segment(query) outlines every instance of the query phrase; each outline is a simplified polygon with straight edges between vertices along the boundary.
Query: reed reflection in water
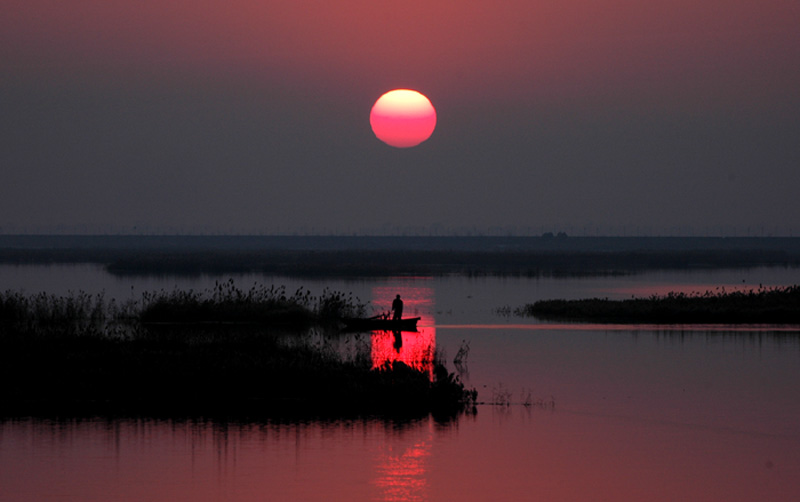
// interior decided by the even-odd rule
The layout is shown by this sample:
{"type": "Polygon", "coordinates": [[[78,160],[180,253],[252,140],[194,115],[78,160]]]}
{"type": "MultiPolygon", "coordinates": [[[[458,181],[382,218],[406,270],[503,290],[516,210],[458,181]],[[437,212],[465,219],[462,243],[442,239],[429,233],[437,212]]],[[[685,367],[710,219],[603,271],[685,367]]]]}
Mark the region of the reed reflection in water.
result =
{"type": "Polygon", "coordinates": [[[296,500],[431,500],[429,462],[434,436],[448,437],[452,426],[428,418],[408,422],[373,419],[342,421],[231,423],[198,420],[94,419],[59,421],[31,419],[0,421],[1,501],[10,502],[41,500],[51,493],[57,500],[104,501],[160,501],[191,500],[195,502],[215,501],[296,500]]]}

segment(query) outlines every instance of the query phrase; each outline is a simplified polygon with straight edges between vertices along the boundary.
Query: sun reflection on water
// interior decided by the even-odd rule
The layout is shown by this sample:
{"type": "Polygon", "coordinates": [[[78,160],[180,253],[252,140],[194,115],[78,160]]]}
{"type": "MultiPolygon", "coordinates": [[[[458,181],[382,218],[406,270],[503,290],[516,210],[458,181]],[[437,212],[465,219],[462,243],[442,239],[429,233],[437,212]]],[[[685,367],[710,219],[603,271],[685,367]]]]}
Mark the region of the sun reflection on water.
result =
{"type": "Polygon", "coordinates": [[[399,331],[375,331],[371,333],[372,357],[372,366],[376,368],[401,362],[412,368],[428,372],[432,378],[433,372],[433,360],[435,352],[435,320],[432,314],[434,305],[434,289],[426,283],[426,279],[415,278],[394,283],[390,286],[377,286],[373,288],[371,302],[379,312],[390,312],[393,299],[399,294],[404,303],[403,317],[420,317],[417,332],[399,331]]]}
{"type": "Polygon", "coordinates": [[[424,436],[411,443],[400,442],[390,445],[377,457],[376,476],[372,482],[381,492],[378,500],[389,501],[417,501],[428,500],[429,457],[431,456],[432,440],[433,432],[432,425],[430,421],[423,429],[424,436]]]}

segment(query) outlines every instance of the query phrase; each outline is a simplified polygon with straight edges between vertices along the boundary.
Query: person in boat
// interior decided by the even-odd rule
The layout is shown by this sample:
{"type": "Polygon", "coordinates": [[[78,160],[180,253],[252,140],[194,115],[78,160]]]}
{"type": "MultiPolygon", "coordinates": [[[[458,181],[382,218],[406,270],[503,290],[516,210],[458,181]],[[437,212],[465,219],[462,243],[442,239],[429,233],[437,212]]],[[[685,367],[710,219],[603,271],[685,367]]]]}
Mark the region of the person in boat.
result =
{"type": "Polygon", "coordinates": [[[399,320],[402,318],[403,306],[403,301],[398,293],[396,297],[392,302],[393,320],[399,320]]]}

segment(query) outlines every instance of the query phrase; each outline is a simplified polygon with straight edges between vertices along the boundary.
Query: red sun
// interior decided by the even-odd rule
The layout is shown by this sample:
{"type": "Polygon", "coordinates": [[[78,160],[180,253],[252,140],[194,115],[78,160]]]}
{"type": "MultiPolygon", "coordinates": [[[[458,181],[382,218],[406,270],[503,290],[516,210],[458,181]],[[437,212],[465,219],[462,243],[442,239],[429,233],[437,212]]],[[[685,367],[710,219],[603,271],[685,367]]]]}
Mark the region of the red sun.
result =
{"type": "Polygon", "coordinates": [[[393,147],[404,148],[416,146],[429,138],[435,129],[436,123],[436,112],[429,99],[417,91],[406,89],[396,89],[383,94],[373,105],[370,115],[370,124],[375,135],[383,142],[393,147]]]}

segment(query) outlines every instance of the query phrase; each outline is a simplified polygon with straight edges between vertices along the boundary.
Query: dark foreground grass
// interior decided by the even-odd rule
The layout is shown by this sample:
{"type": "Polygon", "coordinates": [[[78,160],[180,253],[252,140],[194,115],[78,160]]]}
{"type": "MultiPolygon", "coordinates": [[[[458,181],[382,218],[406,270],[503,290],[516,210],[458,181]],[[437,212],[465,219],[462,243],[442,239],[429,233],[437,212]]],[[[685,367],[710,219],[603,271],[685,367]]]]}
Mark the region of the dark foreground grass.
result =
{"type": "Polygon", "coordinates": [[[326,329],[324,321],[356,306],[337,293],[326,293],[317,299],[304,292],[286,298],[280,288],[251,290],[250,300],[276,299],[276,310],[292,314],[268,316],[268,322],[232,322],[255,314],[255,302],[247,302],[248,293],[238,291],[230,284],[217,288],[216,296],[173,293],[149,297],[141,304],[118,306],[101,298],[80,294],[69,297],[42,295],[30,297],[15,293],[0,294],[0,415],[39,414],[83,415],[87,414],[245,416],[315,415],[322,416],[381,414],[416,416],[433,413],[447,417],[472,407],[475,397],[438,361],[434,361],[434,377],[401,364],[373,371],[368,350],[347,358],[323,344],[307,342],[310,330],[323,340],[337,336],[326,329]],[[196,314],[208,322],[180,323],[196,314]],[[141,322],[150,318],[177,322],[141,322]],[[170,311],[172,305],[181,315],[170,311]],[[278,317],[280,329],[273,322],[278,317]]]}
{"type": "Polygon", "coordinates": [[[703,294],[670,293],[665,296],[653,296],[648,298],[621,300],[617,301],[599,298],[576,300],[543,300],[517,309],[516,314],[523,316],[532,316],[543,319],[631,323],[709,323],[736,324],[740,323],[791,324],[800,323],[800,285],[779,288],[766,288],[760,287],[756,290],[727,292],[707,292],[703,294]]]}
{"type": "Polygon", "coordinates": [[[427,374],[402,365],[373,371],[368,362],[361,360],[347,361],[310,346],[282,346],[277,337],[263,332],[237,330],[226,334],[181,330],[127,339],[113,339],[95,336],[5,335],[0,342],[2,390],[0,396],[2,414],[79,413],[166,415],[200,414],[221,416],[303,414],[326,415],[399,414],[411,416],[433,413],[444,415],[457,413],[467,408],[474,397],[437,361],[432,383],[427,374]]]}

